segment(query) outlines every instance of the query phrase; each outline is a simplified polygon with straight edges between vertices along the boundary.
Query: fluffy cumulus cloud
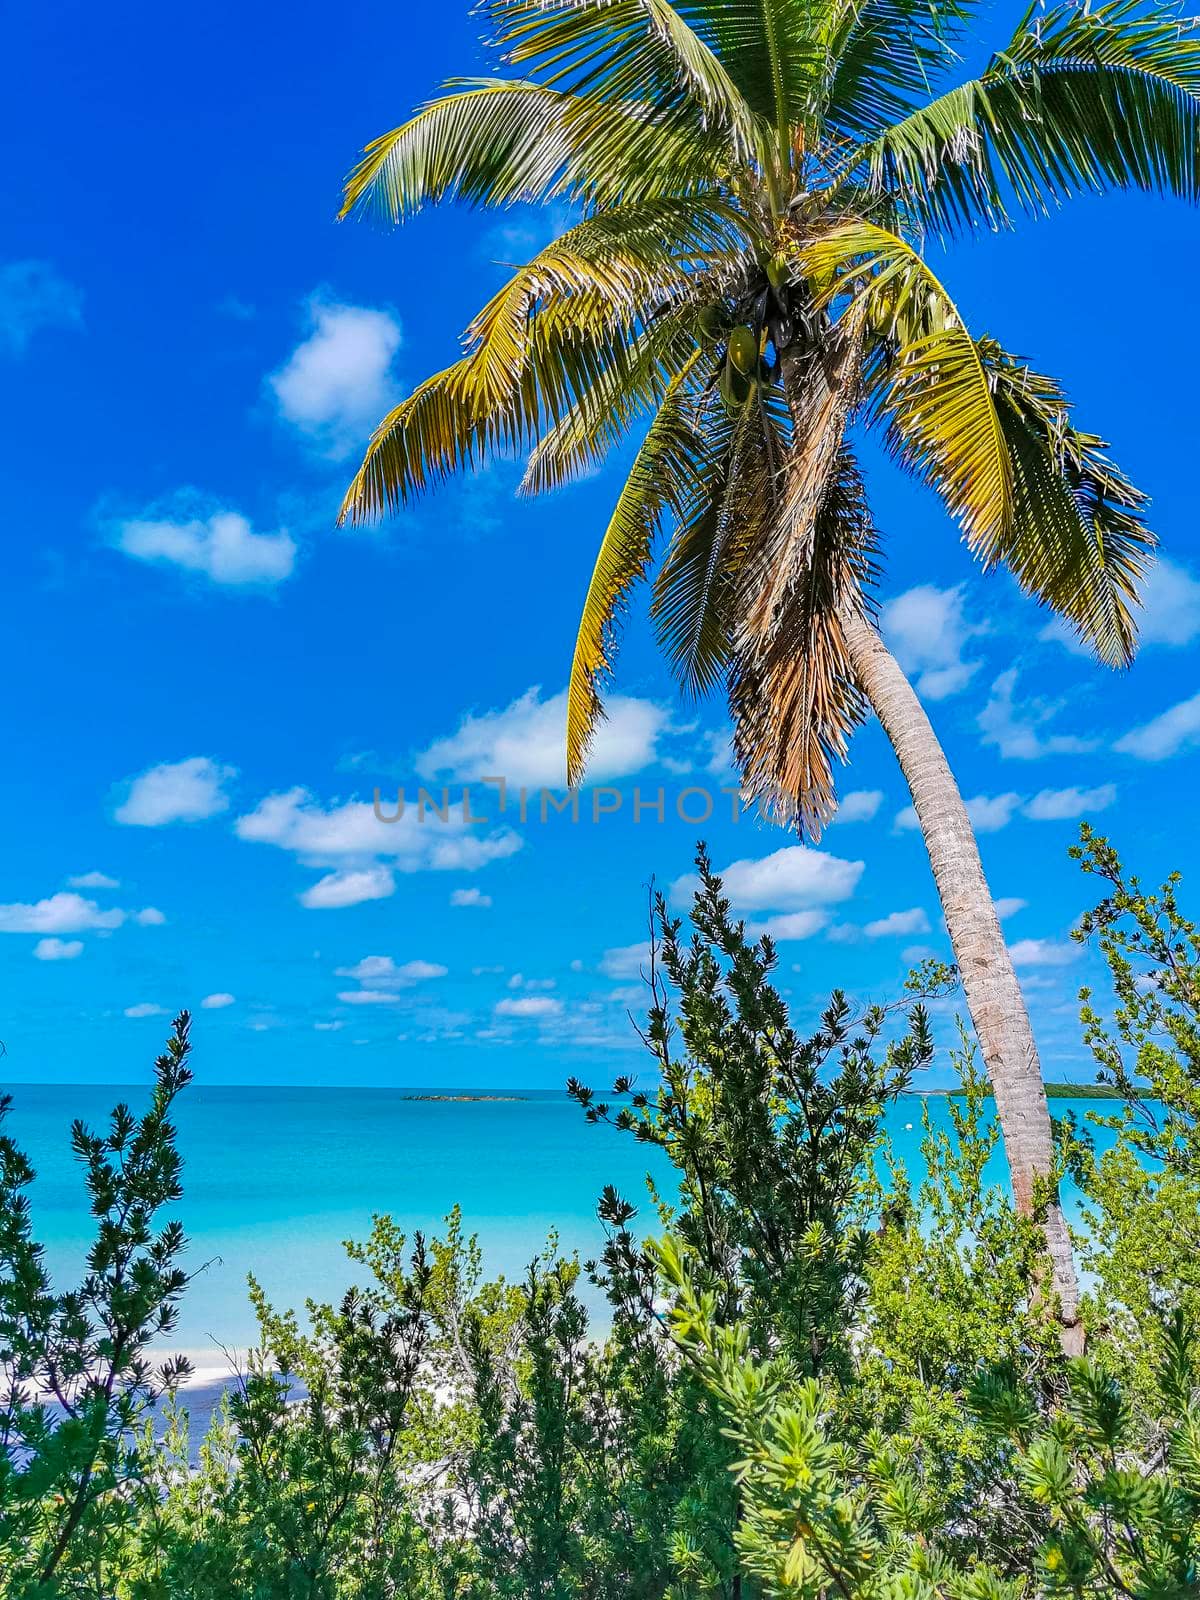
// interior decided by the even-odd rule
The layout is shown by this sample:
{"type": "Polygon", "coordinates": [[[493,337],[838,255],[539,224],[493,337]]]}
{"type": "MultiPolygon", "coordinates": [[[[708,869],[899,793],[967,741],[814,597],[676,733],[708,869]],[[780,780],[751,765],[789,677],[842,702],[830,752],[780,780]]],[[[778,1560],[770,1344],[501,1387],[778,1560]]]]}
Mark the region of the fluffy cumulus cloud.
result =
{"type": "Polygon", "coordinates": [[[294,570],[297,546],[287,531],[256,533],[247,517],[231,509],[214,509],[198,515],[195,506],[165,516],[146,515],[121,521],[115,526],[113,536],[116,546],[132,558],[199,574],[216,584],[231,587],[269,586],[287,579],[294,570]]]}
{"type": "Polygon", "coordinates": [[[778,942],[797,941],[809,938],[822,930],[829,922],[828,912],[813,908],[780,914],[756,923],[748,924],[747,931],[750,937],[757,938],[765,935],[778,942]]]}
{"type": "Polygon", "coordinates": [[[995,907],[999,920],[1004,921],[1025,909],[1028,902],[1018,897],[1001,897],[995,901],[995,907]]]}
{"type": "MultiPolygon", "coordinates": [[[[853,895],[864,869],[863,861],[849,861],[802,844],[783,847],[764,858],[735,860],[719,872],[726,894],[737,911],[791,911],[843,901],[853,895]]],[[[676,899],[689,899],[696,886],[696,877],[689,875],[676,880],[671,889],[676,899]]]]}
{"type": "Polygon", "coordinates": [[[453,890],[449,902],[452,907],[463,908],[489,908],[493,905],[492,897],[484,893],[476,887],[470,887],[453,890]]]}
{"type": "Polygon", "coordinates": [[[122,926],[130,914],[118,908],[103,909],[94,901],[72,892],[60,892],[34,903],[13,903],[0,905],[0,932],[50,935],[95,930],[112,930],[122,926]]]}
{"type": "Polygon", "coordinates": [[[71,888],[87,890],[113,890],[120,887],[120,881],[98,871],[89,872],[70,877],[67,881],[71,888]]]}
{"type": "Polygon", "coordinates": [[[499,1017],[530,1019],[546,1019],[560,1016],[564,1008],[562,1002],[553,998],[542,996],[522,996],[520,997],[506,997],[497,1002],[494,1007],[494,1014],[499,1017]]]}
{"type": "Polygon", "coordinates": [[[339,303],[319,294],[309,299],[306,310],[307,334],[282,367],[267,379],[280,416],[332,459],[343,458],[361,444],[399,396],[392,365],[402,342],[401,326],[391,311],[339,303]]]}
{"type": "Polygon", "coordinates": [[[80,956],[84,947],[81,940],[65,940],[55,937],[41,938],[35,946],[33,952],[34,957],[41,961],[55,961],[72,960],[80,956]]]}
{"type": "Polygon", "coordinates": [[[135,1020],[165,1016],[167,1013],[165,1008],[155,1003],[147,1002],[141,1002],[125,1008],[124,1017],[135,1020]]]}
{"type": "Polygon", "coordinates": [[[1117,795],[1116,785],[1109,783],[1090,788],[1070,787],[1059,790],[1044,789],[1032,797],[1023,808],[1024,815],[1034,820],[1059,820],[1072,819],[1104,810],[1113,804],[1117,795]]]}
{"type": "Polygon", "coordinates": [[[226,810],[230,804],[226,786],[236,775],[236,770],[220,764],[211,758],[197,756],[174,763],[160,764],[127,781],[125,797],[114,813],[115,820],[125,825],[155,827],[177,822],[190,822],[203,820],[226,810]]]}
{"type": "Polygon", "coordinates": [[[1114,748],[1119,752],[1147,761],[1161,761],[1200,744],[1200,693],[1179,703],[1128,733],[1117,741],[1114,748]]]}
{"type": "Polygon", "coordinates": [[[336,969],[336,976],[349,978],[379,988],[407,988],[426,981],[446,976],[448,969],[443,965],[420,959],[413,959],[398,965],[391,956],[374,955],[365,957],[353,966],[336,969]]]}
{"type": "Polygon", "coordinates": [[[609,948],[603,954],[599,963],[599,970],[604,976],[617,980],[636,978],[649,969],[650,957],[650,944],[644,940],[627,946],[609,948]]]}
{"type": "Polygon", "coordinates": [[[377,865],[358,869],[338,870],[327,873],[299,895],[300,904],[307,909],[341,909],[368,902],[388,898],[395,892],[395,880],[392,871],[386,867],[377,865]]]}
{"type": "MultiPolygon", "coordinates": [[[[416,758],[416,771],[425,781],[450,780],[475,783],[485,778],[503,778],[512,788],[565,787],[566,690],[543,700],[541,688],[534,686],[503,709],[465,716],[456,732],[433,743],[416,758]]],[[[590,783],[603,783],[641,771],[657,759],[658,741],[669,725],[668,711],[650,701],[615,694],[606,703],[606,717],[597,730],[588,761],[587,778],[590,783]]]]}
{"type": "Polygon", "coordinates": [[[63,953],[53,949],[61,942],[54,936],[91,931],[110,932],[132,922],[144,926],[161,925],[167,919],[154,907],[133,910],[117,907],[102,907],[99,903],[76,892],[60,891],[36,902],[16,902],[0,905],[0,933],[32,934],[46,936],[42,942],[51,953],[36,951],[40,959],[60,959],[63,953]]]}
{"type": "Polygon", "coordinates": [[[24,260],[0,264],[0,353],[15,356],[23,356],[35,335],[47,328],[79,328],[82,324],[83,297],[80,290],[60,275],[50,263],[36,260],[24,260]]]}
{"type": "Polygon", "coordinates": [[[301,904],[311,909],[333,909],[390,896],[395,888],[394,874],[433,870],[474,871],[494,860],[509,856],[521,848],[521,836],[508,829],[485,831],[468,819],[461,804],[449,806],[444,817],[431,808],[421,808],[408,796],[402,811],[394,797],[380,802],[380,816],[371,803],[354,800],[323,805],[307,790],[297,788],[266,797],[254,810],[236,819],[235,832],[243,841],[270,844],[290,852],[307,865],[330,870],[300,896],[301,904]]]}
{"type": "Polygon", "coordinates": [[[941,700],[964,690],[980,664],[964,658],[969,639],[985,630],[967,621],[964,612],[963,585],[942,589],[922,584],[902,594],[882,607],[881,620],[882,631],[905,671],[914,677],[917,692],[928,700],[941,700]]]}
{"type": "Polygon", "coordinates": [[[841,799],[831,823],[850,823],[870,821],[877,815],[884,798],[883,790],[862,790],[848,792],[841,799]]]}
{"type": "Polygon", "coordinates": [[[1066,966],[1078,959],[1081,953],[1080,947],[1073,942],[1031,938],[1018,941],[1011,946],[1010,953],[1014,966],[1019,970],[1066,966]]]}
{"type": "MultiPolygon", "coordinates": [[[[1140,644],[1180,647],[1190,644],[1200,633],[1200,582],[1189,568],[1160,556],[1150,569],[1143,586],[1143,607],[1137,617],[1140,644]]],[[[1077,655],[1092,656],[1092,650],[1060,619],[1055,619],[1042,630],[1040,638],[1060,643],[1077,655]]]]}
{"type": "Polygon", "coordinates": [[[867,938],[874,939],[886,937],[903,936],[926,933],[930,931],[929,919],[923,908],[916,907],[905,910],[895,911],[882,918],[871,921],[864,925],[863,932],[867,938]]]}
{"type": "Polygon", "coordinates": [[[1031,760],[1054,754],[1082,753],[1096,748],[1096,741],[1069,734],[1045,733],[1042,728],[1060,709],[1056,704],[1034,699],[1018,702],[1016,698],[1017,668],[1008,668],[994,680],[988,699],[977,720],[984,745],[995,745],[1003,758],[1031,760]]]}
{"type": "Polygon", "coordinates": [[[224,1009],[235,1004],[235,997],[232,993],[222,991],[213,993],[206,996],[200,1002],[201,1008],[209,1010],[224,1009]]]}

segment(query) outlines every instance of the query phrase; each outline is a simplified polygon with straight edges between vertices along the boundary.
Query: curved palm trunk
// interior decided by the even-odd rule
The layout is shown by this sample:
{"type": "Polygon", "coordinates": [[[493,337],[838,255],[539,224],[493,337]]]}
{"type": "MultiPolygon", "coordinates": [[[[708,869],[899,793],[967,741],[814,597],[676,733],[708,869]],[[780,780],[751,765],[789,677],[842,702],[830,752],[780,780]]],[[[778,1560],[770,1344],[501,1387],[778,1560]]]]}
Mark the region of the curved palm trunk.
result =
{"type": "MultiPolygon", "coordinates": [[[[1030,1020],[985,877],[972,826],[948,762],[919,699],[875,628],[857,611],[846,609],[840,617],[854,672],[894,748],[911,794],[928,853],[968,1006],[994,1092],[1017,1208],[1027,1216],[1033,1211],[1035,1180],[1052,1172],[1053,1142],[1046,1096],[1030,1020]]],[[[1052,1265],[1053,1288],[1059,1298],[1064,1352],[1075,1355],[1082,1350],[1083,1334],[1069,1233],[1056,1194],[1045,1217],[1045,1238],[1052,1265]]]]}

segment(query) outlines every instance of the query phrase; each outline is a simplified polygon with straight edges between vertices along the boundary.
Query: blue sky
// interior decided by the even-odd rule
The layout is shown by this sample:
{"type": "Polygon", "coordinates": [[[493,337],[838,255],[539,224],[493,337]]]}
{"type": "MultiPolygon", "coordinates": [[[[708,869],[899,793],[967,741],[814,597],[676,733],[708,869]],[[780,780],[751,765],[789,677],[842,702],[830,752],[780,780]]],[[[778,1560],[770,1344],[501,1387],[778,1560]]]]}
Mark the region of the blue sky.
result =
{"type": "MultiPolygon", "coordinates": [[[[370,423],[408,386],[451,357],[470,314],[549,227],[542,215],[433,212],[396,234],[334,221],[341,178],[365,140],[395,124],[444,77],[485,67],[467,7],[211,5],[184,13],[134,2],[115,11],[50,4],[9,16],[10,59],[22,63],[1,109],[7,190],[0,270],[6,602],[0,624],[5,733],[0,901],[3,1073],[9,1080],[142,1080],[173,1008],[197,1007],[197,1067],[207,1081],[555,1085],[570,1071],[598,1080],[640,1065],[630,1026],[648,880],[677,884],[703,831],[747,919],[781,932],[781,978],[802,1016],[837,983],[863,998],[889,998],[917,953],[947,951],[927,863],[897,767],[876,727],[856,737],[844,813],[814,853],[752,816],[731,821],[721,705],[681,705],[635,611],[594,773],[623,795],[615,816],[521,820],[472,790],[488,823],[417,821],[416,784],[459,786],[498,771],[532,786],[559,781],[562,694],[577,613],[619,467],[538,504],[517,500],[504,463],[372,533],[335,530],[335,506],[370,423]],[[411,809],[391,828],[371,816],[371,790],[404,784],[411,809]],[[681,789],[716,790],[716,813],[701,829],[674,815],[681,789]],[[647,800],[665,790],[666,822],[631,815],[635,784],[647,800]]],[[[975,332],[989,331],[1066,382],[1081,422],[1112,440],[1117,459],[1152,496],[1164,557],[1150,588],[1141,660],[1118,676],[1071,652],[1004,576],[982,577],[930,497],[872,456],[872,491],[887,545],[884,626],[924,695],[976,815],[1051,1077],[1080,1069],[1073,993],[1094,967],[1064,940],[1087,890],[1065,853],[1083,813],[1104,825],[1146,879],[1192,866],[1200,707],[1200,559],[1194,527],[1194,378],[1200,355],[1187,263],[1198,257],[1200,217],[1173,202],[1128,198],[1086,202],[1011,234],[958,244],[942,267],[975,332]]]]}

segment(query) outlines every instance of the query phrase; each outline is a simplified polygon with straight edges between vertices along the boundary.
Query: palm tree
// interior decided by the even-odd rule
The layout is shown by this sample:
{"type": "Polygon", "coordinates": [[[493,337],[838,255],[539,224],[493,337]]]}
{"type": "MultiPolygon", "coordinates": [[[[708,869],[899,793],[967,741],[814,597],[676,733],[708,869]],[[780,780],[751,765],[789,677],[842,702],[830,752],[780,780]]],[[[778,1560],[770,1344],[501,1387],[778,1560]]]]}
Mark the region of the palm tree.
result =
{"type": "Polygon", "coordinates": [[[1063,617],[1107,664],[1128,664],[1137,641],[1131,607],[1152,548],[1140,494],[1074,422],[1060,386],[988,338],[973,336],[921,251],[923,241],[1042,212],[1076,192],[1135,186],[1195,198],[1200,187],[1200,46],[1174,10],[1127,1],[1029,12],[980,76],[939,93],[974,7],[961,0],[484,0],[494,46],[509,75],[453,82],[406,123],[372,143],[347,183],[343,215],[375,212],[394,222],[446,198],[483,206],[555,201],[575,219],[496,294],[468,327],[462,358],[424,382],[380,424],[343,504],[344,519],[372,520],[491,452],[528,452],[524,489],[549,490],[594,465],[631,431],[642,438],[599,549],[574,650],[566,740],[568,782],[580,780],[629,591],[652,578],[651,613],[670,663],[687,691],[727,688],[744,785],[814,836],[835,810],[833,771],[869,706],[880,717],[909,785],[998,1107],[1017,1205],[1043,1218],[1066,1347],[1081,1341],[1070,1240],[1054,1191],[1052,1135],[1035,1042],[962,799],[928,718],[873,621],[877,542],[854,447],[863,430],[875,427],[901,465],[937,491],[985,569],[1004,564],[1025,592],[1063,617]]]}

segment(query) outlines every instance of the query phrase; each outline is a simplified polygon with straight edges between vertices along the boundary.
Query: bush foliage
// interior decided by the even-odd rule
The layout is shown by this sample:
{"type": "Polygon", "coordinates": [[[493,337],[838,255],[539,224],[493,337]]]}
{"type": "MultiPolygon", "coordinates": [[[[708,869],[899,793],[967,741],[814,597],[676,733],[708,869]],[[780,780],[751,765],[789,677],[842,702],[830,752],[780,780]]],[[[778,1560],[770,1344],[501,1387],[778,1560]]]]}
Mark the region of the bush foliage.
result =
{"type": "Polygon", "coordinates": [[[1063,1123],[1061,1159],[1084,1193],[1089,1345],[1084,1360],[1061,1357],[1036,1228],[986,1176],[997,1134],[966,1037],[947,1125],[924,1119],[924,1176],[915,1185],[887,1146],[883,1114],[934,1055],[927,1000],[947,994],[952,973],[923,971],[897,1006],[858,1010],[837,993],[809,1033],[796,1028],[772,980],[776,953],[735,921],[704,855],[688,929],[658,902],[645,1043],[656,1065],[652,1089],[619,1078],[607,1099],[572,1081],[582,1112],[666,1153],[676,1182],[648,1193],[648,1214],[611,1188],[598,1198],[604,1248],[582,1265],[549,1243],[519,1283],[489,1278],[457,1211],[440,1237],[404,1237],[385,1216],[350,1253],[368,1281],[335,1304],[280,1311],[251,1283],[261,1343],[201,1441],[190,1438],[179,1363],[154,1371],[148,1349],[169,1337],[185,1282],[181,1226],[164,1215],[182,1194],[171,1107],[188,1080],[189,1020],[176,1021],[145,1116],[118,1106],[106,1134],[74,1129],[96,1232],[79,1287],[56,1291],[30,1228],[30,1164],[10,1137],[0,1138],[0,1595],[108,1600],[700,1600],[1039,1600],[1062,1596],[1165,1600],[1200,1593],[1200,1368],[1193,1328],[1200,1305],[1200,936],[1178,908],[1175,879],[1153,896],[1125,876],[1110,844],[1085,831],[1077,856],[1105,892],[1076,935],[1099,942],[1116,989],[1111,1023],[1085,991],[1082,1025],[1110,1099],[1091,1117],[1113,1136],[1100,1155],[1087,1126],[1063,1123]],[[586,1278],[605,1299],[607,1322],[593,1328],[580,1291],[586,1278]]]}

